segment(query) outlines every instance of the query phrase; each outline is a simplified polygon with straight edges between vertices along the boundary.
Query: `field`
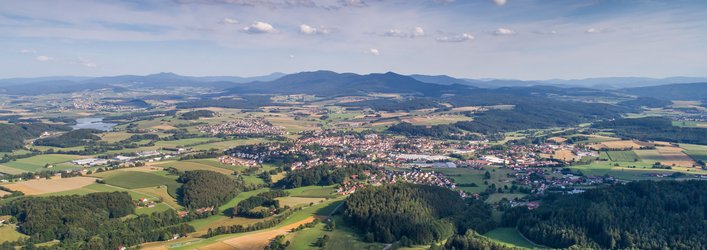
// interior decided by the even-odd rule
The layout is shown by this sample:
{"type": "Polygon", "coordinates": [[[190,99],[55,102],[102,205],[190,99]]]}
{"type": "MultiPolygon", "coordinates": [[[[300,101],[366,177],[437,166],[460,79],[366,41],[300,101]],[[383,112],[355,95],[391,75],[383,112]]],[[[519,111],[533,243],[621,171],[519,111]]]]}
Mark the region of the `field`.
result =
{"type": "Polygon", "coordinates": [[[616,149],[620,150],[627,149],[638,149],[643,145],[636,143],[638,142],[627,140],[622,140],[620,141],[606,141],[599,143],[589,145],[589,147],[595,150],[608,149],[616,149]]]}
{"type": "Polygon", "coordinates": [[[436,115],[434,116],[419,116],[408,118],[403,119],[404,123],[405,122],[411,123],[415,125],[433,125],[450,124],[455,123],[461,121],[468,121],[472,120],[471,118],[466,116],[460,115],[436,115]]]}
{"type": "Polygon", "coordinates": [[[22,238],[26,238],[27,236],[18,232],[17,233],[16,226],[14,225],[3,225],[1,226],[0,227],[0,243],[5,242],[17,241],[18,240],[22,238]]]}
{"type": "Polygon", "coordinates": [[[176,199],[169,194],[167,186],[160,186],[156,187],[151,187],[135,189],[133,191],[151,195],[151,196],[158,197],[166,204],[170,207],[174,209],[178,209],[183,208],[177,203],[176,199]]]}
{"type": "Polygon", "coordinates": [[[134,189],[160,186],[164,185],[168,187],[168,191],[171,196],[176,197],[176,190],[180,184],[173,178],[159,175],[147,172],[129,171],[120,171],[107,176],[103,180],[108,184],[129,189],[134,189]]]}
{"type": "Polygon", "coordinates": [[[514,246],[526,248],[537,248],[541,246],[535,244],[527,240],[518,232],[516,228],[509,227],[497,228],[483,235],[493,240],[501,243],[508,244],[514,246]]]}
{"type": "MultiPolygon", "coordinates": [[[[54,165],[57,164],[62,163],[81,158],[81,157],[73,155],[51,154],[44,154],[42,155],[32,156],[32,157],[20,159],[2,164],[1,166],[17,169],[23,172],[35,172],[39,170],[44,168],[46,164],[54,165]]],[[[57,166],[50,169],[59,171],[58,170],[72,169],[80,168],[79,166],[67,167],[62,167],[57,166]]]]}
{"type": "Polygon", "coordinates": [[[322,198],[333,197],[335,196],[334,191],[334,186],[306,186],[308,187],[303,187],[292,189],[285,190],[293,197],[316,198],[322,198]]]}
{"type": "Polygon", "coordinates": [[[696,161],[701,160],[704,162],[707,162],[707,146],[702,145],[686,144],[680,144],[681,149],[682,148],[686,150],[684,152],[694,160],[696,161]]]}
{"type": "Polygon", "coordinates": [[[562,150],[556,150],[554,153],[553,158],[565,161],[570,161],[577,158],[577,156],[569,150],[564,149],[562,150]]]}
{"type": "Polygon", "coordinates": [[[3,185],[12,190],[21,191],[27,195],[38,195],[65,191],[79,189],[90,184],[95,183],[96,178],[84,177],[73,177],[71,178],[56,178],[48,180],[45,179],[24,181],[13,183],[3,185]]]}
{"type": "Polygon", "coordinates": [[[203,150],[216,149],[223,150],[231,148],[242,145],[255,144],[266,142],[270,141],[270,140],[259,138],[254,138],[250,139],[244,139],[234,140],[222,141],[210,143],[203,144],[191,147],[195,150],[203,150]]]}
{"type": "Polygon", "coordinates": [[[275,199],[280,201],[280,206],[298,207],[299,206],[319,203],[325,200],[324,198],[316,198],[296,197],[280,197],[275,199]]]}
{"type": "Polygon", "coordinates": [[[227,175],[233,174],[234,170],[203,164],[199,162],[195,161],[171,161],[167,162],[161,162],[154,165],[157,166],[166,168],[171,167],[178,169],[180,171],[206,170],[216,172],[227,175]]]}
{"type": "Polygon", "coordinates": [[[684,153],[683,153],[681,148],[673,147],[658,147],[653,150],[635,150],[636,154],[638,154],[643,160],[651,162],[651,163],[658,162],[665,165],[673,166],[691,167],[696,164],[691,157],[684,153]]]}
{"type": "Polygon", "coordinates": [[[615,162],[635,162],[640,160],[639,156],[633,151],[602,151],[601,154],[603,155],[605,154],[608,159],[609,160],[615,162]]]}

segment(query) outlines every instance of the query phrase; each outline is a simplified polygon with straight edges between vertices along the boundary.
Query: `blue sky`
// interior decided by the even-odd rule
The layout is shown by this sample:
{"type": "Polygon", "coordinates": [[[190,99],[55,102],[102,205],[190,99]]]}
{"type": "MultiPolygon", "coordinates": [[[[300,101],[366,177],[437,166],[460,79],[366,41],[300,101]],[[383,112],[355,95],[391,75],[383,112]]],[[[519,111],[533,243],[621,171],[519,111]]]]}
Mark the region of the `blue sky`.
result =
{"type": "Polygon", "coordinates": [[[281,72],[288,73],[323,69],[344,72],[364,73],[394,71],[405,74],[445,74],[460,77],[534,79],[628,76],[664,77],[673,76],[707,76],[707,0],[610,0],[362,0],[124,0],[79,1],[75,0],[2,0],[0,4],[0,78],[63,75],[95,76],[171,72],[187,75],[229,75],[250,76],[281,72]]]}

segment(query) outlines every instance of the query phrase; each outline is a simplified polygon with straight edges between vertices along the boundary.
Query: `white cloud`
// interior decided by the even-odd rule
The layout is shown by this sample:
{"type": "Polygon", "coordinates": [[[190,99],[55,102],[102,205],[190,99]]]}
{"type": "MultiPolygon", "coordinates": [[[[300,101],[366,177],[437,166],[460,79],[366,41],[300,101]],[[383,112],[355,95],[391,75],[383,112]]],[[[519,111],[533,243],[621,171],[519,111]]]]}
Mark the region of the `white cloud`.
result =
{"type": "Polygon", "coordinates": [[[496,4],[498,6],[502,6],[506,4],[507,2],[507,0],[492,0],[494,4],[496,4]]]}
{"type": "Polygon", "coordinates": [[[380,55],[380,51],[379,50],[375,48],[370,48],[372,49],[369,49],[365,51],[364,52],[364,53],[369,54],[374,56],[378,56],[380,55]]]}
{"type": "Polygon", "coordinates": [[[252,23],[252,24],[248,26],[243,28],[243,32],[251,34],[258,34],[271,33],[275,33],[278,31],[270,24],[265,22],[257,21],[252,23]]]}
{"type": "Polygon", "coordinates": [[[383,36],[393,37],[410,38],[422,37],[425,36],[425,30],[421,27],[417,26],[419,27],[415,27],[409,32],[400,30],[400,29],[395,28],[391,29],[383,34],[383,36]]]}
{"type": "Polygon", "coordinates": [[[23,54],[34,54],[38,51],[31,49],[21,49],[19,52],[23,54]]]}
{"type": "Polygon", "coordinates": [[[42,62],[51,61],[52,59],[51,57],[43,55],[40,55],[35,58],[36,60],[42,62]]]}
{"type": "Polygon", "coordinates": [[[472,35],[468,33],[463,33],[459,34],[455,34],[440,36],[436,38],[436,41],[441,42],[460,42],[469,41],[474,39],[476,38],[472,35]]]}
{"type": "Polygon", "coordinates": [[[515,35],[516,33],[516,32],[510,29],[506,28],[499,28],[493,33],[496,35],[515,35]]]}
{"type": "Polygon", "coordinates": [[[236,19],[231,18],[225,17],[227,18],[223,18],[220,23],[223,24],[229,25],[232,24],[237,24],[240,22],[236,19]]]}
{"type": "Polygon", "coordinates": [[[291,59],[294,59],[295,57],[295,55],[291,54],[287,56],[291,59]]]}
{"type": "Polygon", "coordinates": [[[85,67],[89,68],[93,68],[97,67],[97,64],[91,60],[83,57],[78,57],[76,61],[76,63],[77,63],[85,67]]]}
{"type": "Polygon", "coordinates": [[[321,26],[319,27],[313,27],[306,24],[301,24],[299,28],[299,32],[306,35],[323,35],[333,33],[334,31],[333,29],[321,26]]]}
{"type": "Polygon", "coordinates": [[[364,0],[341,0],[342,4],[342,5],[346,6],[363,7],[367,6],[364,0]]]}
{"type": "Polygon", "coordinates": [[[418,37],[425,36],[425,32],[423,28],[421,27],[415,27],[413,32],[413,36],[418,37]]]}
{"type": "Polygon", "coordinates": [[[589,29],[585,30],[585,33],[595,34],[600,33],[606,33],[611,31],[611,30],[603,28],[597,28],[591,27],[593,28],[587,28],[589,29]]]}

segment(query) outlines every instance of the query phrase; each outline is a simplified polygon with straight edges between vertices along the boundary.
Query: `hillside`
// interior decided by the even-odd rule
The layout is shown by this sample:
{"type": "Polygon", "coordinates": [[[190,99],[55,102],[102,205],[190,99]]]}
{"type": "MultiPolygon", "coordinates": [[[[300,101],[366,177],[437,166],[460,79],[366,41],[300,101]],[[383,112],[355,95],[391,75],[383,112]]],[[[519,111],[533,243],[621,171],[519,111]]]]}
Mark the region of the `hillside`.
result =
{"type": "Polygon", "coordinates": [[[622,89],[621,91],[626,93],[643,97],[651,97],[666,100],[707,100],[707,86],[707,82],[702,82],[698,83],[673,84],[654,86],[622,89]]]}

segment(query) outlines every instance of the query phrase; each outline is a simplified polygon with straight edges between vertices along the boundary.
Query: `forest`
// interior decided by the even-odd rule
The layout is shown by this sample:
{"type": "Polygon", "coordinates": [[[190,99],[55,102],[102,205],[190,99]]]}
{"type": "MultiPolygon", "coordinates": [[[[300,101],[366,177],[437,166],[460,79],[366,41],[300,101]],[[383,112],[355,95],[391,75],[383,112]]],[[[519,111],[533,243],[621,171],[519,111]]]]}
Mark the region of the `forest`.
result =
{"type": "Polygon", "coordinates": [[[491,217],[491,208],[482,202],[470,200],[470,204],[461,198],[458,193],[442,187],[410,184],[395,184],[375,187],[371,186],[358,191],[347,198],[344,216],[347,222],[359,229],[364,239],[369,241],[390,242],[403,239],[408,240],[415,244],[427,244],[449,238],[457,232],[466,233],[468,229],[482,233],[492,229],[496,226],[491,217]]]}
{"type": "Polygon", "coordinates": [[[642,118],[633,118],[619,119],[597,123],[592,126],[596,128],[609,129],[614,131],[617,135],[628,138],[632,138],[642,140],[656,140],[683,143],[689,143],[707,145],[707,128],[680,127],[672,125],[672,121],[666,118],[660,117],[646,117],[642,118]]]}
{"type": "Polygon", "coordinates": [[[215,112],[208,110],[193,110],[195,111],[190,111],[186,112],[181,115],[180,119],[187,120],[196,120],[202,117],[213,117],[215,114],[215,112]]]}
{"type": "Polygon", "coordinates": [[[22,148],[24,145],[24,140],[40,136],[43,132],[52,131],[68,131],[72,129],[68,126],[38,123],[27,124],[23,123],[17,124],[0,124],[0,152],[9,152],[13,150],[22,148]]]}
{"type": "Polygon", "coordinates": [[[414,99],[402,100],[382,99],[378,99],[354,102],[346,103],[340,103],[339,106],[350,107],[365,107],[370,108],[374,110],[381,111],[387,111],[391,112],[400,111],[408,111],[422,109],[437,108],[442,106],[436,101],[432,99],[428,98],[416,98],[414,99]]]}
{"type": "Polygon", "coordinates": [[[279,214],[281,209],[279,201],[274,198],[280,197],[284,197],[288,195],[288,193],[284,191],[278,190],[271,190],[273,191],[264,192],[248,198],[238,203],[231,213],[232,215],[236,215],[251,218],[264,218],[270,216],[274,214],[279,214]],[[256,211],[253,210],[258,207],[264,207],[256,211]]]}
{"type": "Polygon", "coordinates": [[[707,249],[707,224],[704,223],[707,213],[707,181],[638,181],[622,185],[591,189],[582,194],[547,197],[539,208],[531,211],[521,207],[511,209],[503,215],[503,224],[516,226],[522,234],[536,243],[555,248],[565,248],[570,247],[604,249],[707,249]]]}
{"type": "Polygon", "coordinates": [[[176,234],[185,235],[195,230],[188,225],[173,211],[143,215],[132,218],[124,217],[133,213],[135,209],[132,199],[127,192],[115,192],[111,193],[94,193],[81,196],[23,197],[10,201],[0,206],[0,215],[10,215],[18,221],[18,231],[31,237],[17,242],[6,242],[2,244],[3,249],[16,245],[25,245],[50,241],[55,239],[61,241],[57,247],[61,249],[117,249],[121,246],[133,246],[149,241],[160,241],[170,239],[176,234]]]}
{"type": "Polygon", "coordinates": [[[64,148],[72,147],[81,146],[95,142],[101,139],[96,133],[100,133],[100,130],[90,129],[77,129],[63,134],[55,137],[51,137],[41,138],[34,141],[34,144],[40,146],[50,146],[64,148]]]}
{"type": "Polygon", "coordinates": [[[196,170],[192,171],[187,171],[180,175],[177,181],[184,184],[178,190],[178,199],[182,205],[190,209],[204,208],[209,207],[217,207],[227,202],[235,197],[243,189],[243,183],[240,181],[225,175],[216,172],[205,170],[196,170]]]}
{"type": "Polygon", "coordinates": [[[277,182],[276,186],[284,188],[295,188],[305,186],[319,185],[322,186],[342,183],[352,175],[359,175],[365,171],[375,171],[375,168],[369,165],[357,164],[352,164],[345,167],[327,166],[323,166],[307,169],[295,170],[288,173],[286,177],[277,182]]]}

